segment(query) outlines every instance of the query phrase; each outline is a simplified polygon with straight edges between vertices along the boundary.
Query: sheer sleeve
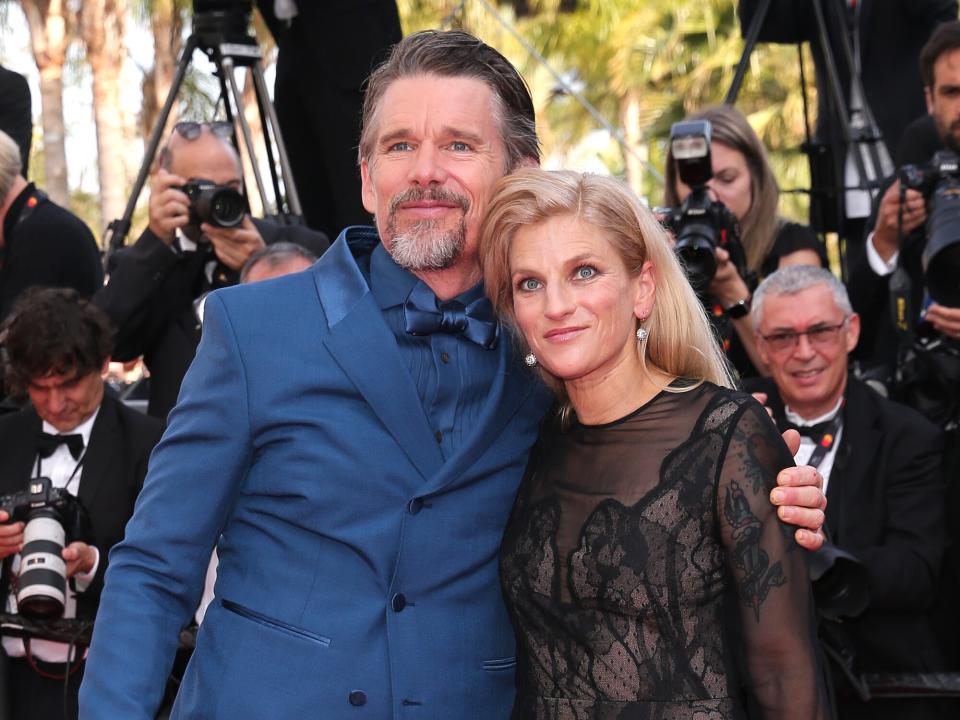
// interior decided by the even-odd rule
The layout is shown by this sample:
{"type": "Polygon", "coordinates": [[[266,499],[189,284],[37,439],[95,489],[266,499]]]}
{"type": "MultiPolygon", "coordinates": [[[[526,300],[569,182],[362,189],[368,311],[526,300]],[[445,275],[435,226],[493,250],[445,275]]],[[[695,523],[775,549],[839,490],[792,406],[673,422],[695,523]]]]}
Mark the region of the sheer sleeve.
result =
{"type": "Polygon", "coordinates": [[[739,616],[749,689],[764,718],[807,720],[829,717],[821,674],[818,666],[812,593],[804,554],[793,538],[793,528],[779,521],[769,497],[780,469],[794,464],[774,425],[762,407],[752,400],[745,400],[727,435],[727,449],[719,468],[717,500],[720,532],[734,586],[732,594],[739,606],[739,616]]]}

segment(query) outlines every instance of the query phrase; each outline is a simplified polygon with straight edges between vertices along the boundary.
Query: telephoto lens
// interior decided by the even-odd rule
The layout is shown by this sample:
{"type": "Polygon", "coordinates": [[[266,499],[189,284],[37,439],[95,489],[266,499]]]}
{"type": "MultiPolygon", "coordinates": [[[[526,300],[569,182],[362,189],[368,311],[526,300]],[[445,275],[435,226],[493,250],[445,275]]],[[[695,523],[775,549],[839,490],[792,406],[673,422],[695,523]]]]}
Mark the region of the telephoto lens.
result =
{"type": "Polygon", "coordinates": [[[65,546],[66,534],[56,511],[51,508],[39,508],[31,512],[24,529],[24,541],[18,578],[17,604],[19,613],[27,617],[42,619],[62,616],[66,599],[66,565],[61,553],[65,546]]]}

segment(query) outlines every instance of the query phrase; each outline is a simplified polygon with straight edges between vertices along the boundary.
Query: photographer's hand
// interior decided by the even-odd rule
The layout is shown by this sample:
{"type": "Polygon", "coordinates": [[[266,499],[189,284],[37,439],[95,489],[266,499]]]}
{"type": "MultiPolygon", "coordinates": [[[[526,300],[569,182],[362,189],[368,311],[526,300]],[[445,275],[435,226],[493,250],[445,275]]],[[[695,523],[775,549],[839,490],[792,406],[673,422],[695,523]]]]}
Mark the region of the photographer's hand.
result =
{"type": "Polygon", "coordinates": [[[234,228],[221,228],[205,223],[201,225],[202,232],[210,241],[218,258],[228,267],[234,270],[240,270],[251,255],[265,247],[265,243],[256,227],[247,214],[240,225],[234,228]]]}
{"type": "Polygon", "coordinates": [[[161,168],[153,176],[151,182],[151,191],[149,203],[149,229],[167,245],[172,244],[176,236],[176,230],[189,222],[189,197],[177,188],[185,184],[186,180],[161,168]]]}
{"type": "Polygon", "coordinates": [[[78,574],[90,573],[94,568],[97,558],[97,552],[95,548],[83,542],[77,541],[68,545],[62,552],[62,556],[66,563],[66,573],[67,577],[72,577],[78,574]]]}
{"type": "Polygon", "coordinates": [[[20,551],[23,543],[23,537],[24,523],[18,522],[7,524],[10,518],[8,514],[4,511],[0,511],[0,529],[0,559],[3,559],[20,551]]]}
{"type": "Polygon", "coordinates": [[[960,339],[960,308],[949,307],[933,303],[928,308],[925,314],[925,320],[929,321],[937,331],[945,335],[954,339],[960,339]]]}
{"type": "MultiPolygon", "coordinates": [[[[885,192],[880,202],[872,240],[875,249],[884,261],[888,261],[899,250],[898,235],[898,218],[900,206],[900,181],[896,180],[885,192]]],[[[919,227],[926,221],[926,207],[923,195],[915,190],[909,188],[906,192],[903,213],[903,233],[907,234],[919,227]]]]}
{"type": "Polygon", "coordinates": [[[722,307],[726,308],[744,299],[749,299],[750,293],[746,284],[739,274],[735,264],[731,261],[729,253],[725,249],[718,247],[715,252],[717,267],[716,273],[708,288],[709,294],[716,298],[722,307]]]}

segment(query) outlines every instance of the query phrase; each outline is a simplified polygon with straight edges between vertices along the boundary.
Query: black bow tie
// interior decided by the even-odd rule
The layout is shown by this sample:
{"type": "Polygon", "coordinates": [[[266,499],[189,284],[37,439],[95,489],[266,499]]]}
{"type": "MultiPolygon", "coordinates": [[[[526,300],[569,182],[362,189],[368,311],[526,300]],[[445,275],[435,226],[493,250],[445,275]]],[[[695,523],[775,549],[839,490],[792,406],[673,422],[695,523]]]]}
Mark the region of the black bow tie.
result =
{"type": "Polygon", "coordinates": [[[431,335],[438,332],[463,336],[486,349],[492,349],[496,346],[499,335],[499,324],[496,319],[491,302],[485,297],[481,297],[467,305],[455,300],[438,303],[436,298],[425,284],[417,283],[404,305],[405,328],[408,333],[419,336],[431,335]]]}
{"type": "Polygon", "coordinates": [[[833,419],[812,425],[796,425],[787,420],[784,424],[784,430],[789,429],[797,430],[801,436],[810,438],[816,442],[820,441],[833,419]]]}
{"type": "Polygon", "coordinates": [[[82,435],[78,434],[63,435],[40,432],[37,438],[37,452],[40,457],[44,459],[50,457],[61,444],[66,444],[72,456],[75,460],[79,458],[84,449],[84,443],[82,435]]]}

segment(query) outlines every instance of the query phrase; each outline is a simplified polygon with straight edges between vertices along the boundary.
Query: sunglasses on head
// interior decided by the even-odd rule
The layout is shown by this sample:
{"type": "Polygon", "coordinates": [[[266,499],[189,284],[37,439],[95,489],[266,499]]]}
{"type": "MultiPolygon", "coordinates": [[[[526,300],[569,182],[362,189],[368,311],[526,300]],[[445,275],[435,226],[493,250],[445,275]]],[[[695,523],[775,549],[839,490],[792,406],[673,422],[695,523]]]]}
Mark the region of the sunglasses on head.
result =
{"type": "Polygon", "coordinates": [[[175,124],[173,130],[182,137],[189,141],[197,139],[202,133],[205,127],[215,136],[222,139],[230,139],[233,135],[233,127],[232,123],[225,121],[202,122],[188,121],[183,121],[175,124]]]}

